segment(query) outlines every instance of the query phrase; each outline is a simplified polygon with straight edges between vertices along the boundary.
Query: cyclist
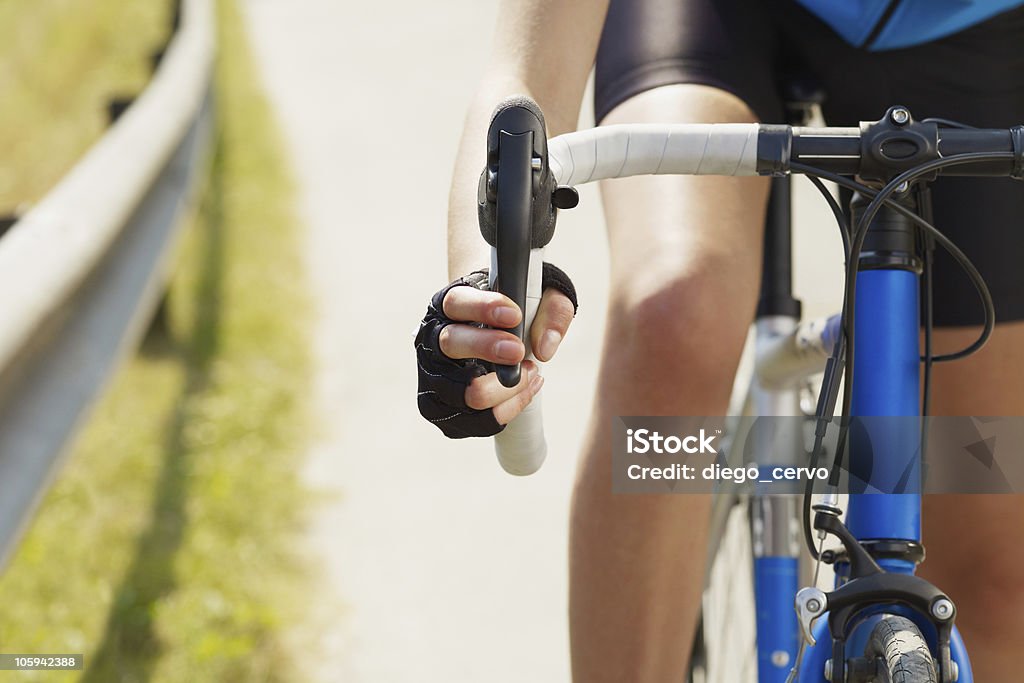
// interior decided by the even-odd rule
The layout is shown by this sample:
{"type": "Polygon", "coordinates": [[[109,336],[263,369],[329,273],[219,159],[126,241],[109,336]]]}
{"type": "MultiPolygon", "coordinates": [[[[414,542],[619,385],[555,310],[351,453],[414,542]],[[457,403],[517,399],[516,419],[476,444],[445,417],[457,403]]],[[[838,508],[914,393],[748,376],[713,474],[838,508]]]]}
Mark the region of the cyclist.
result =
{"type": "MultiPolygon", "coordinates": [[[[918,114],[950,117],[981,126],[1004,127],[1024,122],[1024,9],[1019,1],[862,0],[843,4],[824,0],[589,0],[505,0],[490,63],[467,120],[450,197],[449,273],[453,281],[488,264],[474,205],[489,113],[508,94],[523,93],[537,100],[546,115],[549,136],[574,130],[587,77],[596,60],[595,108],[598,122],[782,122],[779,77],[794,69],[814,75],[827,93],[823,111],[830,125],[857,125],[899,102],[918,114]]],[[[723,415],[757,297],[768,180],[761,178],[665,177],[619,179],[602,187],[611,257],[609,314],[593,419],[584,440],[571,517],[570,614],[573,675],[579,681],[678,681],[683,677],[700,602],[709,500],[695,495],[613,496],[606,424],[615,415],[723,415]]],[[[933,193],[938,224],[979,267],[995,298],[998,327],[985,349],[963,361],[937,365],[933,374],[933,414],[1024,414],[1024,231],[1024,190],[1009,180],[940,179],[933,193]]],[[[959,621],[979,681],[1011,680],[1024,634],[1024,547],[1012,537],[1024,526],[1024,500],[1017,496],[929,497],[924,502],[929,558],[921,573],[958,599],[959,621]]],[[[522,359],[523,347],[512,335],[471,324],[510,327],[520,315],[509,300],[483,289],[486,279],[477,273],[437,293],[418,339],[421,377],[446,376],[445,391],[420,395],[420,411],[450,436],[493,435],[532,399],[542,382],[531,366],[518,387],[506,389],[474,359],[506,363],[522,359]]],[[[935,268],[935,349],[959,349],[975,339],[982,314],[971,286],[949,259],[938,253],[935,268]]],[[[576,297],[565,275],[551,269],[531,338],[538,359],[552,359],[573,318],[576,297]]]]}

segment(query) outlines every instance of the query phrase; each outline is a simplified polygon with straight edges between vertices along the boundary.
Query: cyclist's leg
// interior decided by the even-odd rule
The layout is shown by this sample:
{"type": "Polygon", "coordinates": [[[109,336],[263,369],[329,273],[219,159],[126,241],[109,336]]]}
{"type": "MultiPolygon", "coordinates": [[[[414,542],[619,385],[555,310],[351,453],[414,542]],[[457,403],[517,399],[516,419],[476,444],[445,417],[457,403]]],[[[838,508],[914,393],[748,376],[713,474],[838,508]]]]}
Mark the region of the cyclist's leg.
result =
{"type": "MultiPolygon", "coordinates": [[[[704,574],[708,498],[695,495],[612,495],[608,431],[611,418],[618,415],[724,415],[735,370],[754,311],[759,281],[761,236],[768,184],[765,178],[640,177],[607,182],[602,188],[611,250],[611,293],[598,390],[573,502],[570,559],[570,608],[573,672],[577,681],[681,681],[694,632],[704,574]]],[[[643,92],[615,108],[604,122],[742,122],[755,120],[748,107],[734,95],[702,85],[673,85],[643,92]]]]}
{"type": "MultiPolygon", "coordinates": [[[[935,183],[935,212],[939,227],[948,233],[975,263],[992,291],[999,325],[986,347],[970,358],[936,367],[932,411],[939,415],[1024,415],[1024,234],[1020,229],[1024,213],[1024,194],[1017,180],[941,179],[935,183]]],[[[921,572],[951,594],[960,609],[958,618],[975,667],[975,681],[1019,680],[1021,676],[1021,646],[1024,641],[1024,546],[1018,541],[1024,529],[1024,496],[996,495],[988,496],[926,497],[924,527],[928,557],[921,572]]],[[[1024,9],[1019,7],[937,45],[952,56],[942,64],[965,62],[960,68],[944,67],[943,79],[955,74],[960,92],[945,94],[931,110],[981,126],[1005,126],[1024,123],[1024,90],[1003,76],[1024,68],[1024,56],[1019,49],[1024,31],[1024,9]]],[[[942,281],[936,279],[935,302],[949,309],[936,309],[937,323],[948,325],[980,322],[979,304],[965,277],[940,252],[935,266],[944,266],[942,281]]],[[[938,329],[935,346],[939,351],[962,348],[976,338],[978,327],[938,329]]]]}
{"type": "MultiPolygon", "coordinates": [[[[732,380],[754,311],[759,281],[762,230],[768,185],[764,178],[666,177],[628,177],[602,186],[611,254],[611,296],[598,388],[573,500],[570,557],[570,621],[574,679],[584,682],[607,681],[659,682],[682,680],[694,633],[704,575],[709,499],[692,495],[612,495],[608,431],[611,419],[619,415],[721,415],[726,411],[732,380]]],[[[612,0],[596,63],[595,111],[602,123],[645,122],[750,122],[757,117],[778,120],[781,110],[770,65],[774,42],[763,4],[746,0],[612,0]]]]}
{"type": "MultiPolygon", "coordinates": [[[[959,609],[957,620],[969,650],[977,681],[1017,680],[1021,670],[1021,645],[1024,641],[1024,547],[1018,539],[1024,526],[1024,496],[1012,495],[925,496],[924,509],[925,543],[928,555],[919,572],[951,595],[959,609]]],[[[999,324],[989,343],[978,354],[959,362],[938,364],[934,375],[933,412],[937,415],[1024,415],[1024,322],[999,324]]],[[[950,328],[935,330],[936,349],[961,349],[977,337],[977,328],[950,328]]]]}
{"type": "MultiPolygon", "coordinates": [[[[835,36],[819,31],[821,22],[801,8],[793,9],[785,26],[788,40],[824,83],[829,94],[824,106],[829,125],[854,125],[859,120],[877,119],[890,104],[905,104],[916,117],[941,116],[984,127],[1004,127],[1024,122],[1024,89],[1004,76],[1024,68],[1020,43],[1024,30],[1024,7],[1009,11],[973,27],[925,45],[893,51],[869,52],[851,47],[835,36]]],[[[933,413],[951,415],[1024,415],[1024,322],[1024,296],[1024,272],[1019,266],[1024,253],[1024,235],[1019,228],[1024,211],[1024,195],[1015,180],[941,178],[934,184],[935,222],[974,261],[992,291],[1000,324],[986,348],[966,360],[935,365],[932,402],[933,413]]],[[[961,608],[958,618],[977,670],[976,681],[1019,679],[1020,644],[1024,642],[1024,547],[1016,540],[1024,526],[1024,499],[1012,496],[946,496],[925,499],[924,541],[929,553],[921,573],[949,592],[961,608]]],[[[935,283],[936,351],[946,352],[962,348],[977,338],[978,327],[952,327],[980,323],[980,305],[971,283],[941,249],[936,255],[935,283]]]]}

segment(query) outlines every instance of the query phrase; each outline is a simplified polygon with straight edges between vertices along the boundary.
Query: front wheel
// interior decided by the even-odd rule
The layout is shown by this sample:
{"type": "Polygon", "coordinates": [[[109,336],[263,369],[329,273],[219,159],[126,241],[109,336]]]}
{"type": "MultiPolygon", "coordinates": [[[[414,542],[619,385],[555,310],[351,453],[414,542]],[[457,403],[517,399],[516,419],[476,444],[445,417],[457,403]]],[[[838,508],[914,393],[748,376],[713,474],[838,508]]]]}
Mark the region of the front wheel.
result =
{"type": "Polygon", "coordinates": [[[865,649],[865,657],[869,663],[874,662],[874,683],[936,683],[937,679],[936,667],[931,653],[917,626],[910,620],[900,616],[886,615],[874,626],[865,649]]]}

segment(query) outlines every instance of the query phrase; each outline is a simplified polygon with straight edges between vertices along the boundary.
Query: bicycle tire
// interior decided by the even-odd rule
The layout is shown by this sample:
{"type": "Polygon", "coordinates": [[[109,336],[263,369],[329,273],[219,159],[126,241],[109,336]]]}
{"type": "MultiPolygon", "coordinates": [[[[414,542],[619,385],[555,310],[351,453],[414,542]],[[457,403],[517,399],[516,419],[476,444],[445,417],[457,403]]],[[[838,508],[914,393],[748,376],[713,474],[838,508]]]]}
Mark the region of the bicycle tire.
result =
{"type": "Polygon", "coordinates": [[[937,675],[934,660],[925,640],[916,625],[907,618],[894,615],[886,615],[874,626],[865,649],[865,657],[876,662],[876,674],[874,679],[876,683],[937,683],[937,675]]]}
{"type": "Polygon", "coordinates": [[[691,647],[691,658],[685,681],[689,683],[756,683],[756,645],[752,605],[753,577],[748,515],[749,506],[746,497],[733,494],[714,496],[708,548],[709,555],[698,625],[691,647]],[[737,615],[749,615],[750,619],[733,620],[737,615]],[[734,601],[742,607],[734,608],[734,601]]]}

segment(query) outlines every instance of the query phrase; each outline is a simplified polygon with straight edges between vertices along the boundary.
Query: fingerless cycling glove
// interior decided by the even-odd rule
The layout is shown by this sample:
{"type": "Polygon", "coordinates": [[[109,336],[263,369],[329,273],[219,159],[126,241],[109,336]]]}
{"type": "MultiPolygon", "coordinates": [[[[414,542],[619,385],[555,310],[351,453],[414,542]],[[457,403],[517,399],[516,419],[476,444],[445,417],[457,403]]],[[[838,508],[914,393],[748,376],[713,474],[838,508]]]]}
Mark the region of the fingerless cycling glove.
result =
{"type": "MultiPolygon", "coordinates": [[[[492,409],[475,410],[465,404],[465,390],[474,379],[493,371],[493,364],[479,359],[451,359],[440,350],[439,339],[441,331],[453,321],[443,313],[443,302],[449,291],[458,286],[472,286],[482,290],[488,290],[489,273],[487,269],[481,269],[454,281],[435,294],[432,298],[415,339],[418,373],[417,402],[421,415],[440,429],[448,438],[484,437],[496,434],[505,428],[495,420],[492,409]]],[[[553,264],[543,263],[543,289],[551,287],[566,295],[572,303],[575,311],[578,307],[576,291],[569,277],[553,264]]],[[[461,323],[483,328],[480,323],[461,323]]]]}

